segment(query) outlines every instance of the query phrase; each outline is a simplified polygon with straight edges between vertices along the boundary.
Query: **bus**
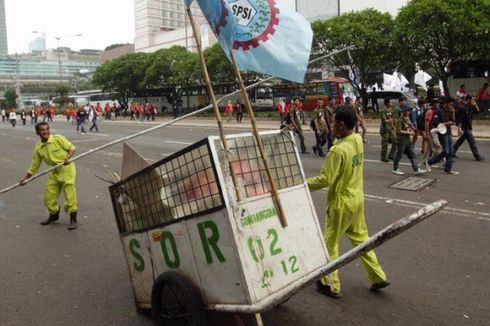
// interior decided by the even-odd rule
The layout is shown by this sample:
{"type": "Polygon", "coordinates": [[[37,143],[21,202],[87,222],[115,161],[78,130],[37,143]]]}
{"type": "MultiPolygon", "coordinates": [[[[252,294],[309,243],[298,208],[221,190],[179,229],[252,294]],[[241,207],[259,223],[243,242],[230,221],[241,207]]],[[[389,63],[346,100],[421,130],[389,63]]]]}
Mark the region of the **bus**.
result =
{"type": "Polygon", "coordinates": [[[313,111],[317,105],[318,100],[322,100],[326,103],[331,97],[335,98],[338,104],[343,104],[345,97],[350,97],[355,98],[356,94],[355,90],[347,79],[340,77],[331,77],[322,81],[314,81],[302,84],[285,83],[276,85],[273,88],[273,94],[274,103],[278,103],[282,99],[291,100],[295,98],[299,98],[303,100],[303,109],[306,111],[313,111]]]}
{"type": "MultiPolygon", "coordinates": [[[[186,111],[193,111],[209,105],[211,101],[208,94],[206,85],[198,85],[177,89],[170,87],[155,89],[148,89],[137,91],[131,102],[140,103],[150,103],[156,105],[157,108],[163,112],[171,112],[173,108],[172,102],[172,98],[175,93],[179,93],[182,103],[182,108],[186,111]]],[[[269,83],[264,84],[248,91],[248,93],[253,109],[257,111],[270,111],[273,107],[273,85],[269,83]]],[[[212,85],[217,99],[223,96],[237,91],[238,87],[235,83],[223,83],[212,85]]],[[[240,92],[228,98],[234,103],[239,99],[244,103],[242,94],[240,92]]],[[[218,104],[222,109],[226,104],[225,100],[218,104]]]]}
{"type": "MultiPolygon", "coordinates": [[[[112,105],[114,103],[119,104],[117,100],[113,99],[113,94],[109,92],[102,92],[102,90],[90,90],[86,91],[78,91],[75,97],[79,103],[85,103],[82,105],[87,105],[85,104],[96,106],[94,105],[100,104],[101,107],[105,107],[106,104],[112,105]]],[[[81,105],[76,104],[79,106],[81,105]]]]}

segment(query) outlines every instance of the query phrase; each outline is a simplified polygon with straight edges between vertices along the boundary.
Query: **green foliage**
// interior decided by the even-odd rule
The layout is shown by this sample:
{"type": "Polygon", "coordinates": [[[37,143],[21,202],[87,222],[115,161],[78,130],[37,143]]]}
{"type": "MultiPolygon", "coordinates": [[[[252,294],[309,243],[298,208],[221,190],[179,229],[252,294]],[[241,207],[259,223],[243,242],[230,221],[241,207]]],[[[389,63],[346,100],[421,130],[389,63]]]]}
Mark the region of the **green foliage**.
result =
{"type": "Polygon", "coordinates": [[[174,46],[167,49],[161,49],[150,55],[150,63],[147,69],[144,80],[144,84],[152,87],[175,86],[189,86],[198,83],[202,78],[201,70],[199,64],[199,58],[197,54],[189,52],[183,47],[179,46],[174,46]]]}
{"type": "MultiPolygon", "coordinates": [[[[205,60],[207,65],[210,77],[213,83],[232,83],[236,81],[236,79],[233,67],[230,61],[226,56],[221,47],[217,42],[216,44],[209,48],[204,51],[205,60]]],[[[251,83],[257,81],[265,75],[249,71],[247,72],[241,72],[242,78],[245,83],[251,83]]]]}
{"type": "Polygon", "coordinates": [[[106,62],[97,68],[92,80],[94,84],[100,87],[105,91],[111,91],[115,93],[115,99],[126,105],[133,96],[136,91],[145,87],[144,81],[147,69],[150,63],[150,54],[142,53],[131,53],[106,62]]]}
{"type": "Polygon", "coordinates": [[[120,43],[116,43],[118,44],[113,44],[106,47],[104,50],[105,51],[111,50],[117,48],[128,45],[129,43],[124,44],[120,43]]]}
{"type": "Polygon", "coordinates": [[[450,68],[451,64],[458,61],[468,61],[482,59],[488,60],[490,56],[490,1],[486,0],[412,0],[402,9],[396,19],[395,30],[395,38],[397,43],[403,45],[403,56],[410,62],[417,62],[423,69],[432,68],[438,78],[442,80],[447,94],[448,90],[447,81],[451,73],[450,68]]]}
{"type": "Polygon", "coordinates": [[[215,83],[229,83],[234,81],[235,77],[232,66],[230,62],[224,53],[220,45],[218,43],[207,49],[204,52],[205,59],[208,69],[211,80],[215,83]]]}
{"type": "Polygon", "coordinates": [[[4,99],[2,103],[2,108],[8,109],[13,108],[17,108],[17,100],[18,96],[15,89],[11,88],[8,88],[4,93],[4,99]]]}
{"type": "Polygon", "coordinates": [[[313,46],[312,51],[317,54],[324,54],[349,46],[354,45],[355,49],[350,51],[352,61],[346,52],[324,61],[318,66],[325,68],[333,66],[343,72],[346,78],[348,78],[353,86],[359,91],[363,85],[372,84],[374,80],[368,80],[368,72],[385,71],[395,69],[397,62],[396,50],[392,41],[394,22],[390,14],[386,13],[382,13],[374,9],[367,9],[362,11],[346,13],[328,20],[312,22],[312,27],[314,34],[313,46]],[[358,85],[349,73],[349,68],[354,72],[356,67],[360,73],[360,84],[358,85]]]}
{"type": "Polygon", "coordinates": [[[55,86],[54,91],[55,92],[57,96],[54,100],[55,103],[60,107],[64,106],[67,102],[68,104],[68,99],[67,95],[72,91],[72,87],[70,85],[64,84],[59,84],[55,86]]]}

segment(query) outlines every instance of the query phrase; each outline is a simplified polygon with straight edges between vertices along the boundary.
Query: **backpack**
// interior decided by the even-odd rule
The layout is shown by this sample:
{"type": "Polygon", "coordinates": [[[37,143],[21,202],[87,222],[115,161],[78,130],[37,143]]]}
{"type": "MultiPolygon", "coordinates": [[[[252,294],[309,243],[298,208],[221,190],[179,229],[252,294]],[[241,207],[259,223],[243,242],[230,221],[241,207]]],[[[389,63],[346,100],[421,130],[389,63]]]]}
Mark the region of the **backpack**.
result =
{"type": "Polygon", "coordinates": [[[424,109],[420,115],[416,118],[417,129],[420,130],[424,130],[425,128],[425,117],[427,110],[428,109],[424,109]]]}

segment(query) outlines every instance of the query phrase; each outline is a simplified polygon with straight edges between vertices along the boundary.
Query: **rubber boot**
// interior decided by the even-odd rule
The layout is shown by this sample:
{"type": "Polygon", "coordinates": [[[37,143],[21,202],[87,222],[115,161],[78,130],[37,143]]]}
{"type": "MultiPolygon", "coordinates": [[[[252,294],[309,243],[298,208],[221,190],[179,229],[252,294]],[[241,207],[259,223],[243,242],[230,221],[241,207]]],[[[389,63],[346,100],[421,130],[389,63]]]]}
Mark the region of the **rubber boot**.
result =
{"type": "Polygon", "coordinates": [[[45,220],[40,223],[42,225],[48,225],[55,221],[57,221],[59,219],[59,215],[60,211],[58,210],[59,211],[53,214],[49,214],[51,215],[45,220]]]}
{"type": "Polygon", "coordinates": [[[72,230],[76,229],[78,225],[77,224],[77,212],[74,212],[70,213],[70,225],[68,226],[68,230],[72,230]]]}

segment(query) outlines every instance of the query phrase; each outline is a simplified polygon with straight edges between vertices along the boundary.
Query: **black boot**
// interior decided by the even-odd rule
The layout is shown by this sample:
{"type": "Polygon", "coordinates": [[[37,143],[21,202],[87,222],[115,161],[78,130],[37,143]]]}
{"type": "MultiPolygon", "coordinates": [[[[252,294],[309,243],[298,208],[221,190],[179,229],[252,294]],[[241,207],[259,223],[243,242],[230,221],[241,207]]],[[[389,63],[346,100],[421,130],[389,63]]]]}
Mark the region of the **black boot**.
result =
{"type": "Polygon", "coordinates": [[[59,219],[59,215],[60,211],[58,210],[59,211],[53,214],[49,214],[51,215],[45,220],[41,222],[41,225],[48,225],[55,221],[57,221],[59,219]]]}
{"type": "Polygon", "coordinates": [[[77,224],[77,212],[74,212],[70,213],[70,225],[68,226],[68,230],[72,230],[76,229],[78,225],[77,224]]]}

